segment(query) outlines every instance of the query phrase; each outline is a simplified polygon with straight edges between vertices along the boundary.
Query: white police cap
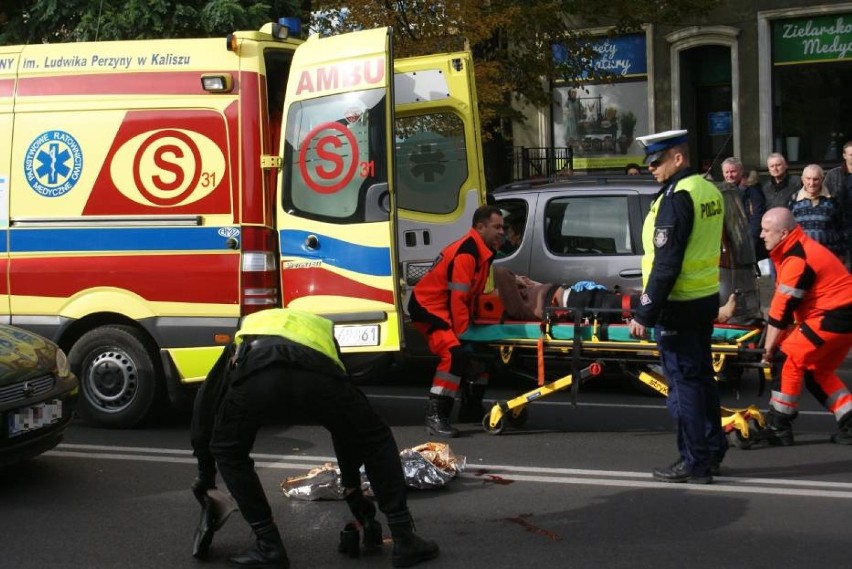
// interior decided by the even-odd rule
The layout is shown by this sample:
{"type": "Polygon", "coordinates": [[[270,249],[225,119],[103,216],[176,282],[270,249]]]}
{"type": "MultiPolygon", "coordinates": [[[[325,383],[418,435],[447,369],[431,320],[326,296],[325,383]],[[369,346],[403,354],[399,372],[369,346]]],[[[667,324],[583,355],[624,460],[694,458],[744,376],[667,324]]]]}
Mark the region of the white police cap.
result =
{"type": "Polygon", "coordinates": [[[688,142],[688,130],[670,130],[664,132],[638,137],[636,139],[644,149],[645,153],[644,163],[648,164],[659,159],[664,151],[668,149],[688,142]]]}

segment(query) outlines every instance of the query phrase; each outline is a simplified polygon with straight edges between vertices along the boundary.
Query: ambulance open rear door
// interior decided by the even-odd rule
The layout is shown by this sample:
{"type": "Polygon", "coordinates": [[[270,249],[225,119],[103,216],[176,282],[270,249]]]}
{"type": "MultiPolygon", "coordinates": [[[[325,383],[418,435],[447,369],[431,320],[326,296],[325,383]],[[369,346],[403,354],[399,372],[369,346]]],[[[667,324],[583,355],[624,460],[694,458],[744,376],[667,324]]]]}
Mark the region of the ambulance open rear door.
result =
{"type": "Polygon", "coordinates": [[[394,162],[391,28],[383,28],[324,38],[313,36],[295,50],[286,91],[282,148],[284,161],[280,178],[276,220],[280,243],[281,290],[284,305],[324,315],[335,322],[335,333],[342,348],[350,352],[394,351],[400,349],[402,316],[397,269],[394,162]]]}

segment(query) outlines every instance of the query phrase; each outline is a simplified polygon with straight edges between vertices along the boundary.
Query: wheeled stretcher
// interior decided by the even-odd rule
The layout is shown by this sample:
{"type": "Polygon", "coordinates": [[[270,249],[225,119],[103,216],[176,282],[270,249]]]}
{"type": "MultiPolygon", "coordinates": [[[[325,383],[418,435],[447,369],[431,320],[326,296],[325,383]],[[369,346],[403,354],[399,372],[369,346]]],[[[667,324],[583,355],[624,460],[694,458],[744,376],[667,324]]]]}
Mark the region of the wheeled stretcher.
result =
{"type": "MultiPolygon", "coordinates": [[[[496,357],[500,364],[510,367],[524,360],[535,365],[538,387],[507,401],[497,401],[483,419],[483,429],[492,434],[501,434],[506,425],[521,426],[526,420],[528,403],[570,388],[575,404],[581,384],[602,372],[605,366],[616,366],[624,373],[664,396],[669,392],[666,381],[659,369],[659,354],[655,339],[638,340],[630,336],[627,324],[618,314],[614,319],[611,309],[587,309],[547,307],[540,322],[504,321],[486,306],[461,338],[473,345],[475,354],[483,358],[496,357]],[[546,381],[547,374],[554,369],[571,371],[552,381],[546,381]]],[[[748,368],[764,371],[760,361],[763,351],[760,347],[764,328],[762,324],[717,324],[714,328],[711,347],[713,366],[718,378],[723,374],[737,378],[748,368]]],[[[744,448],[751,445],[752,432],[765,426],[764,418],[755,405],[740,409],[722,408],[722,423],[732,444],[744,448]]],[[[529,365],[516,365],[521,369],[529,369],[529,365]]]]}

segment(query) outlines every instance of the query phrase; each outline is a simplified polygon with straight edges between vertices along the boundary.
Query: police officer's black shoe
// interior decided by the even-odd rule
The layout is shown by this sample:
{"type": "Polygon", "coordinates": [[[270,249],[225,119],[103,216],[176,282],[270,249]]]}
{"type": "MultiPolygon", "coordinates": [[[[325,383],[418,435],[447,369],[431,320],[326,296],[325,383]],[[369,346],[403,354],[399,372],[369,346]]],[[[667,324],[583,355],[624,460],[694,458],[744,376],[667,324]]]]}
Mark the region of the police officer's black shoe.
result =
{"type": "Polygon", "coordinates": [[[228,559],[232,563],[244,567],[250,567],[260,569],[289,569],[290,565],[286,551],[276,526],[272,521],[264,523],[258,527],[252,524],[257,539],[253,547],[240,554],[233,555],[228,559]]]}
{"type": "Polygon", "coordinates": [[[437,557],[439,553],[439,547],[434,541],[421,539],[414,531],[413,522],[409,521],[400,523],[388,523],[393,539],[392,567],[408,567],[437,557]]]}
{"type": "Polygon", "coordinates": [[[425,419],[425,423],[428,434],[448,438],[454,438],[459,436],[459,431],[452,426],[449,422],[449,416],[452,409],[453,402],[453,398],[444,396],[431,396],[428,400],[427,415],[425,419]]]}
{"type": "Polygon", "coordinates": [[[658,468],[653,470],[653,478],[658,481],[674,483],[709,484],[713,479],[711,472],[701,473],[691,472],[687,467],[684,460],[680,459],[670,466],[665,468],[658,468]]]}

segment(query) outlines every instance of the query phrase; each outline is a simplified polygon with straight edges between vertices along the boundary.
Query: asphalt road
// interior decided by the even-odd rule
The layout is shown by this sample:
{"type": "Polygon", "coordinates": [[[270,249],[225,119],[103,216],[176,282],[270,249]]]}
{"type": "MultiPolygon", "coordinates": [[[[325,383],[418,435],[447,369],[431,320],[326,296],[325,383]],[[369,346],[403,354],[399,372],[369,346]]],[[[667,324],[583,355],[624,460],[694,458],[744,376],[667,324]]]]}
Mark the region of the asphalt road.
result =
{"type": "MultiPolygon", "coordinates": [[[[440,542],[442,556],[422,567],[441,568],[535,567],[692,569],[805,567],[848,568],[849,514],[852,498],[852,448],[827,442],[835,423],[808,395],[796,424],[797,446],[787,448],[732,449],[715,484],[704,486],[656,483],[649,474],[653,467],[669,464],[675,457],[675,439],[663,399],[640,394],[617,377],[585,385],[575,408],[565,392],[531,404],[528,424],[493,437],[476,425],[463,425],[463,437],[450,441],[453,452],[466,458],[466,470],[443,489],[410,492],[410,504],[421,534],[440,542]]],[[[251,544],[250,530],[237,513],[215,537],[210,561],[202,564],[190,557],[191,540],[199,509],[188,489],[194,475],[186,416],[145,428],[123,431],[100,429],[75,422],[60,448],[26,464],[0,472],[0,566],[12,568],[118,568],[129,569],[227,567],[227,554],[251,544]]],[[[336,552],[337,534],[349,517],[345,504],[337,501],[307,502],[284,498],[278,490],[281,480],[333,460],[330,439],[316,426],[270,426],[257,439],[255,459],[295,568],[390,567],[389,543],[380,555],[349,560],[336,552]]],[[[421,425],[426,386],[416,373],[406,373],[402,382],[365,387],[373,402],[392,426],[401,448],[428,441],[421,425]]],[[[740,386],[722,385],[725,405],[765,404],[747,380],[740,386]]],[[[488,397],[505,399],[527,386],[505,381],[491,389],[488,397]]]]}

